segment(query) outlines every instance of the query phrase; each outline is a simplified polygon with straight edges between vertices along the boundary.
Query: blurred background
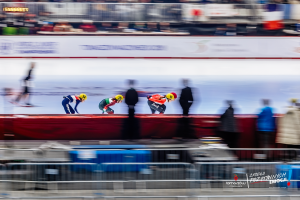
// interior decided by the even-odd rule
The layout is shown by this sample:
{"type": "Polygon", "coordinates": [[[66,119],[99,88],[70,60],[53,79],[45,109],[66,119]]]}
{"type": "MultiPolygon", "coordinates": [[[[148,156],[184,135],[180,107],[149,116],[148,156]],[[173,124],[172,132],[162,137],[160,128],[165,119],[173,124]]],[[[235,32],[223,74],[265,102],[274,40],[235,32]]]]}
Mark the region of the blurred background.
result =
{"type": "Polygon", "coordinates": [[[300,12],[298,1],[208,1],[188,1],[184,0],[176,1],[151,0],[135,1],[102,1],[31,1],[1,2],[0,7],[1,7],[0,20],[1,29],[0,33],[4,35],[54,35],[67,34],[76,35],[80,34],[93,35],[145,34],[149,35],[160,34],[183,35],[207,35],[230,36],[240,35],[259,36],[271,36],[298,35],[299,27],[298,23],[300,12]]]}
{"type": "Polygon", "coordinates": [[[11,199],[82,199],[86,198],[189,199],[284,199],[295,200],[300,198],[300,104],[298,100],[300,93],[299,55],[300,51],[300,5],[297,0],[285,1],[215,1],[157,0],[87,1],[51,0],[47,1],[22,1],[0,2],[0,90],[0,198],[11,199]]]}

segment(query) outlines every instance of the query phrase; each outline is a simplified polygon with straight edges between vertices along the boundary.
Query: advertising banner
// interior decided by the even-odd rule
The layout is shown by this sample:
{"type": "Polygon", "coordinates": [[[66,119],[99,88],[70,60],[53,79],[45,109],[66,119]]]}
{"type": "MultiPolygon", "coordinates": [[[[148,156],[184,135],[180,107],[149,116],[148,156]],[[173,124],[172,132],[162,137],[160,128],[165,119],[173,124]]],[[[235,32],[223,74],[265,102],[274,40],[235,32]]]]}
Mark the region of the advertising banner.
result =
{"type": "Polygon", "coordinates": [[[91,36],[70,36],[66,37],[56,36],[43,36],[39,37],[21,36],[15,36],[5,37],[0,38],[0,57],[19,57],[23,58],[30,57],[65,57],[69,58],[76,57],[90,58],[99,57],[117,57],[128,58],[137,57],[145,58],[149,57],[154,58],[242,58],[299,58],[300,39],[292,37],[272,37],[268,38],[264,37],[181,37],[151,36],[136,37],[130,36],[101,36],[97,37],[91,36]]]}

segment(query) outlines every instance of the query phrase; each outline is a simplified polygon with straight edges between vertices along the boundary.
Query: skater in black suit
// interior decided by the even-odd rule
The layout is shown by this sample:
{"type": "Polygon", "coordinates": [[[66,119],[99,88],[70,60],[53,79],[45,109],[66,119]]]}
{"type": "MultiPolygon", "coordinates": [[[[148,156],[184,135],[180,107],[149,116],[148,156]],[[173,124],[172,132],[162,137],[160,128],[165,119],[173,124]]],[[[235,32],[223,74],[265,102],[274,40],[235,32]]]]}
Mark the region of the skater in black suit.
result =
{"type": "Polygon", "coordinates": [[[32,79],[32,72],[35,67],[35,63],[33,62],[31,62],[31,65],[27,75],[23,81],[24,86],[23,88],[23,92],[21,92],[18,96],[15,101],[16,104],[18,104],[21,99],[25,99],[23,100],[27,101],[26,106],[33,106],[33,105],[29,103],[30,91],[30,82],[32,79]]]}

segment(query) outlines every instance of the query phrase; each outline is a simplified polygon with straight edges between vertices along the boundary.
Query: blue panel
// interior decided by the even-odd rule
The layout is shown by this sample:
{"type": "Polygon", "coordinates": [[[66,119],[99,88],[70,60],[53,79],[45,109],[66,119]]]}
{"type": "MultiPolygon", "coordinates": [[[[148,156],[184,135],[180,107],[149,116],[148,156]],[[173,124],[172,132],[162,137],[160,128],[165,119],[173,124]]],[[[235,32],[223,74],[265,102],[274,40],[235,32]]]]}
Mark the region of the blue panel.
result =
{"type": "MultiPolygon", "coordinates": [[[[288,179],[290,175],[289,173],[292,172],[291,179],[292,180],[299,180],[300,174],[300,165],[278,165],[277,167],[276,165],[277,173],[286,173],[286,175],[287,179],[288,179]]],[[[285,187],[296,188],[300,188],[300,183],[299,181],[297,182],[291,182],[291,185],[289,186],[287,186],[287,182],[282,182],[278,183],[279,185],[279,187],[285,187]]]]}
{"type": "Polygon", "coordinates": [[[73,149],[135,149],[146,148],[146,146],[144,145],[80,145],[78,146],[72,146],[73,149]]]}
{"type": "MultiPolygon", "coordinates": [[[[120,164],[112,165],[102,164],[103,163],[140,163],[151,162],[151,151],[143,150],[109,150],[105,151],[95,151],[96,157],[97,158],[79,158],[80,151],[71,151],[69,152],[70,156],[70,160],[75,163],[92,163],[101,164],[101,170],[104,171],[119,171],[117,172],[126,171],[139,171],[147,167],[146,165],[124,165],[120,164]]],[[[83,166],[75,166],[71,169],[75,170],[84,169],[90,171],[91,167],[86,166],[82,165],[83,166]]]]}

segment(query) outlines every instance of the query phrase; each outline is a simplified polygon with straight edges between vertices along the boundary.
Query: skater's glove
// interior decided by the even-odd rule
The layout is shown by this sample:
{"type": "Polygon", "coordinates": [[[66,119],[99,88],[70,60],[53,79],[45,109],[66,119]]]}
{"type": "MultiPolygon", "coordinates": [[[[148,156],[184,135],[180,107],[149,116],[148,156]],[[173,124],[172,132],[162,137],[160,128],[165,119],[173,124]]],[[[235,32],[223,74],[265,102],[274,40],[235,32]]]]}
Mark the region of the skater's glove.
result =
{"type": "Polygon", "coordinates": [[[152,96],[147,96],[147,99],[150,99],[151,97],[152,96]]]}

